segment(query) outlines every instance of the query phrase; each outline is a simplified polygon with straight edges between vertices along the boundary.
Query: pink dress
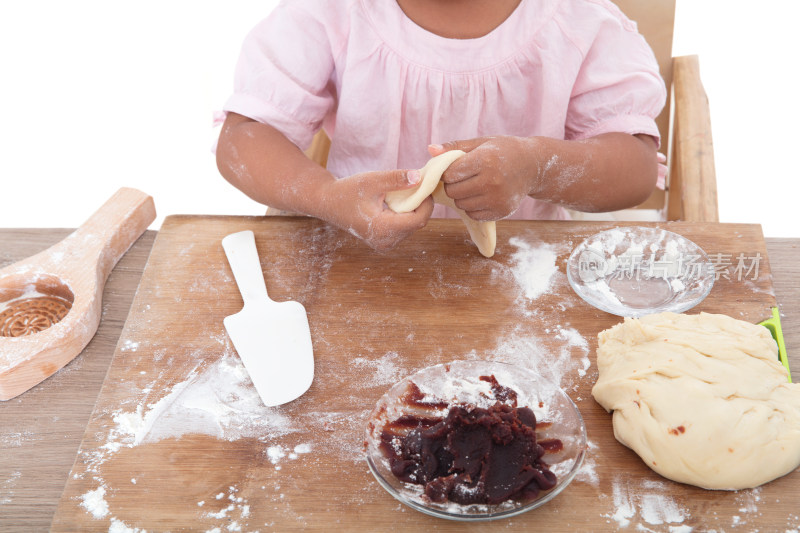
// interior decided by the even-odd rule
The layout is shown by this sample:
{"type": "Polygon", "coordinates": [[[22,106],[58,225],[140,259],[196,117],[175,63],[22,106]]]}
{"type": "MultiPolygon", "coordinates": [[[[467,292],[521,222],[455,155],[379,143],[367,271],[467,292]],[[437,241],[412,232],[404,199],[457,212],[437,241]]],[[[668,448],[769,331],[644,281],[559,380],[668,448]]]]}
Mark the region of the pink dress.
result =
{"type": "MultiPolygon", "coordinates": [[[[665,103],[666,92],[654,55],[636,28],[609,0],[524,0],[500,26],[483,37],[472,39],[445,39],[419,27],[404,14],[395,0],[285,0],[246,37],[235,72],[234,92],[223,108],[276,127],[301,149],[308,147],[315,132],[323,127],[332,140],[327,168],[338,178],[366,171],[421,168],[428,159],[427,145],[490,135],[545,136],[561,139],[581,139],[611,132],[660,136],[654,121],[665,103]]],[[[527,197],[512,218],[539,219],[567,219],[564,208],[527,197]]],[[[441,205],[434,216],[444,216],[441,205]]]]}

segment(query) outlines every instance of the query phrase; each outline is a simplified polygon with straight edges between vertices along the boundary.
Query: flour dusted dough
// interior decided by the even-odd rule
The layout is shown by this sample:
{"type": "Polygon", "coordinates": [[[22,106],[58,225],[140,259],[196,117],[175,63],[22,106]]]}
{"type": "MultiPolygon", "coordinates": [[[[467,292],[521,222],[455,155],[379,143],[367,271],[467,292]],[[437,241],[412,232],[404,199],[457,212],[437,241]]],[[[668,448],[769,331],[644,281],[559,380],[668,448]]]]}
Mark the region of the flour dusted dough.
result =
{"type": "Polygon", "coordinates": [[[417,208],[425,198],[432,194],[435,202],[452,208],[457,212],[466,226],[473,241],[477,246],[481,254],[487,257],[493,256],[496,245],[496,225],[495,221],[481,222],[473,220],[462,210],[456,207],[453,201],[445,194],[443,185],[440,181],[441,175],[454,161],[466,153],[460,150],[452,150],[431,158],[420,171],[421,179],[417,187],[412,189],[389,192],[386,196],[386,204],[394,211],[398,213],[409,212],[417,208]]]}
{"type": "Polygon", "coordinates": [[[613,426],[616,439],[635,451],[653,470],[670,479],[710,489],[734,489],[753,488],[790,472],[800,464],[800,384],[789,384],[786,369],[778,362],[777,347],[767,328],[722,315],[709,314],[691,315],[660,313],[626,321],[600,333],[597,359],[599,378],[592,391],[594,398],[606,409],[613,412],[613,426]]]}

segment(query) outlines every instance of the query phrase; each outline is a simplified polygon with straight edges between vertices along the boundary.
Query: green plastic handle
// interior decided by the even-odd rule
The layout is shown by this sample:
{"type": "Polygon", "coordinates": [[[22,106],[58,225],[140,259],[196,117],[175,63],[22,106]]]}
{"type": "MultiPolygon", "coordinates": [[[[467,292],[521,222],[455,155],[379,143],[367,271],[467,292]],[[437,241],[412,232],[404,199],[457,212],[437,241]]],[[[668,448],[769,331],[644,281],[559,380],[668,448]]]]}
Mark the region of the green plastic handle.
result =
{"type": "Polygon", "coordinates": [[[777,343],[779,351],[779,359],[787,371],[789,382],[792,382],[791,375],[791,370],[789,366],[784,339],[781,327],[779,309],[776,307],[772,307],[772,318],[766,320],[760,323],[760,325],[765,326],[770,331],[772,336],[777,343]]]}

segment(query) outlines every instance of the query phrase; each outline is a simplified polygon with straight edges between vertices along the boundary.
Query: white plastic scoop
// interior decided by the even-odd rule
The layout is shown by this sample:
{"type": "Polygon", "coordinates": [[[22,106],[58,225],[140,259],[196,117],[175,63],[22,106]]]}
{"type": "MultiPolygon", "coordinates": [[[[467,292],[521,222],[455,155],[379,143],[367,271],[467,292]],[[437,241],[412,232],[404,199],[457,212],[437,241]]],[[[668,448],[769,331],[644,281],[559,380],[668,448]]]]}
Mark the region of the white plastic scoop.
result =
{"type": "Polygon", "coordinates": [[[296,301],[276,302],[269,299],[257,251],[253,232],[248,230],[226,236],[221,241],[245,305],[241,311],[224,319],[224,326],[258,393],[266,406],[276,406],[292,401],[306,392],[313,381],[314,365],[312,342],[306,311],[302,304],[296,301]]]}

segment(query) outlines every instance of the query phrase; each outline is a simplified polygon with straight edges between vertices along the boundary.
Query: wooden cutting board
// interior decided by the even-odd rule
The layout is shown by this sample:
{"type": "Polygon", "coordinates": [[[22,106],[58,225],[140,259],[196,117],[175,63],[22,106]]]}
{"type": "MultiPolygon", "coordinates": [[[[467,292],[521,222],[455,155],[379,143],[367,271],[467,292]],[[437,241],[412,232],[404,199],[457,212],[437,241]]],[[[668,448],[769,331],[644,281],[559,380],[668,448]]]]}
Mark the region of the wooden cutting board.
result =
{"type": "MultiPolygon", "coordinates": [[[[607,223],[499,222],[496,257],[484,259],[469,242],[460,221],[436,220],[389,253],[374,252],[353,237],[310,218],[175,216],[167,218],[160,230],[52,525],[54,531],[107,531],[110,526],[157,530],[350,530],[369,531],[409,530],[462,531],[466,525],[423,515],[397,502],[376,483],[361,456],[365,419],[379,397],[396,381],[425,366],[460,359],[493,359],[525,365],[558,382],[578,406],[586,422],[590,446],[582,472],[563,493],[540,509],[509,519],[471,525],[477,529],[614,530],[625,527],[655,530],[791,529],[800,526],[797,505],[800,483],[798,471],[755,490],[732,492],[707,491],[662,479],[613,438],[610,416],[589,395],[596,378],[596,334],[621,320],[591,307],[574,294],[566,279],[565,264],[572,249],[588,236],[614,226],[607,223]],[[223,329],[222,319],[240,309],[241,300],[219,242],[225,235],[248,229],[254,230],[268,289],[275,300],[298,299],[308,310],[316,361],[315,382],[302,398],[276,409],[261,406],[223,329]],[[550,286],[537,286],[546,270],[555,261],[550,286]]],[[[759,225],[668,223],[657,225],[681,234],[700,245],[720,267],[720,277],[709,296],[691,312],[725,313],[754,323],[768,318],[775,303],[765,245],[759,225]],[[739,257],[750,271],[736,270],[739,257]]]]}

